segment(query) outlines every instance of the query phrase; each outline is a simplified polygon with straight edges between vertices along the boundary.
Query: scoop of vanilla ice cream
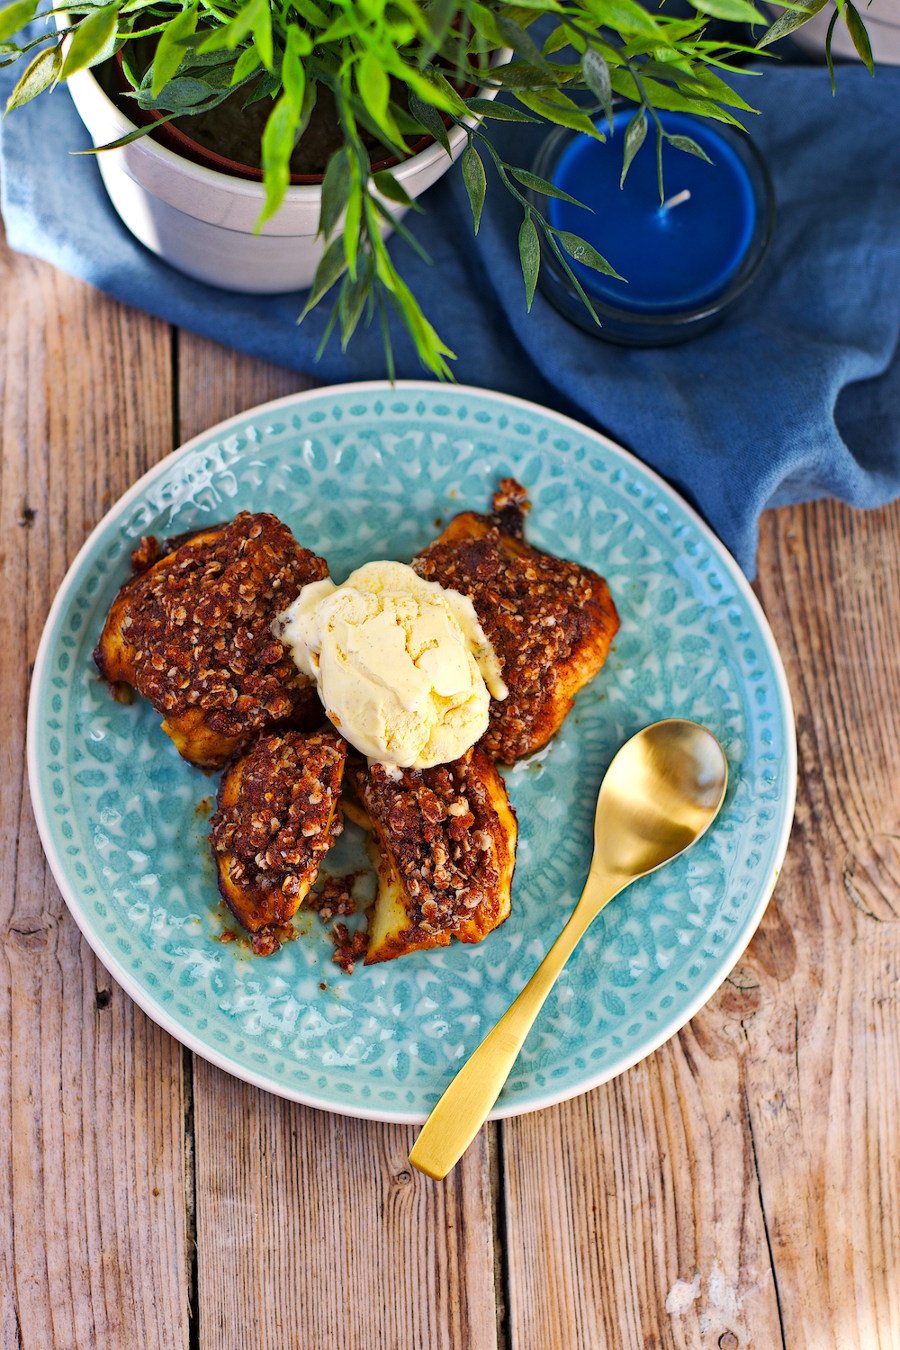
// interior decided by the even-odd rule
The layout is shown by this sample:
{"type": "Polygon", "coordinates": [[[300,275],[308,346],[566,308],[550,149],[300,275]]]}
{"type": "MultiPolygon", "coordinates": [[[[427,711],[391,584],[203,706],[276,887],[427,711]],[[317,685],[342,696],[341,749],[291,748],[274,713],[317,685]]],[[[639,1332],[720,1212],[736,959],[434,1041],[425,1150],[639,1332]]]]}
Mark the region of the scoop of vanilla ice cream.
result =
{"type": "Polygon", "coordinates": [[[275,621],[275,630],[288,647],[299,670],[315,680],[328,717],[350,743],[372,760],[400,767],[425,768],[457,759],[482,736],[488,725],[489,697],[504,698],[507,692],[495,653],[468,598],[423,579],[405,564],[377,560],[358,569],[339,587],[328,578],[305,586],[291,606],[275,621]]]}

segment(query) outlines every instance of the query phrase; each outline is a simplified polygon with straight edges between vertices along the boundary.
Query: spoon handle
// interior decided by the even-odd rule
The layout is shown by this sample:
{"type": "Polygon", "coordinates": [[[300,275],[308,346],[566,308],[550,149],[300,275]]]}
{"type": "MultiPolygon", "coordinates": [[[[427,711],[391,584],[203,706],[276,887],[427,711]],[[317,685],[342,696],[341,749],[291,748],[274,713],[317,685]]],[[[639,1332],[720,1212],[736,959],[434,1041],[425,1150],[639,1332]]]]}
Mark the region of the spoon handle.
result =
{"type": "Polygon", "coordinates": [[[534,1021],[561,971],[589,925],[603,907],[622,887],[622,881],[589,877],[581,899],[556,940],[520,994],[455,1076],[430,1114],[409,1155],[410,1162],[419,1170],[436,1179],[442,1179],[457,1162],[479,1131],[500,1093],[534,1021]]]}

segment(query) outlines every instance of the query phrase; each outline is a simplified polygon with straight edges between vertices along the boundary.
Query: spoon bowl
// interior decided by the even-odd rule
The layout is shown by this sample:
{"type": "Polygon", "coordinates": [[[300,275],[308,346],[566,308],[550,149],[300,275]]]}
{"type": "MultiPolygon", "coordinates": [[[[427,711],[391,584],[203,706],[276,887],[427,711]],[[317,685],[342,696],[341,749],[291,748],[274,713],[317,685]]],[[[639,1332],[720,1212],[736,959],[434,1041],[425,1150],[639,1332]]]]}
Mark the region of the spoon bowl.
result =
{"type": "Polygon", "coordinates": [[[524,989],[454,1078],[431,1113],[409,1156],[414,1167],[437,1179],[443,1178],[471,1143],[495,1103],[537,1015],[572,951],[603,907],[631,883],[673,860],[699,839],[714,821],[725,798],[728,774],[726,756],[716,738],[703,726],[681,719],[667,719],[644,728],[621,747],[613,759],[600,786],[595,814],[593,858],[582,895],[567,923],[524,989]]]}
{"type": "Polygon", "coordinates": [[[608,874],[626,877],[624,884],[661,867],[699,839],[718,814],[727,788],[727,761],[718,740],[705,728],[687,720],[671,719],[649,725],[622,746],[610,764],[599,791],[594,824],[594,854],[592,864],[608,874]]]}

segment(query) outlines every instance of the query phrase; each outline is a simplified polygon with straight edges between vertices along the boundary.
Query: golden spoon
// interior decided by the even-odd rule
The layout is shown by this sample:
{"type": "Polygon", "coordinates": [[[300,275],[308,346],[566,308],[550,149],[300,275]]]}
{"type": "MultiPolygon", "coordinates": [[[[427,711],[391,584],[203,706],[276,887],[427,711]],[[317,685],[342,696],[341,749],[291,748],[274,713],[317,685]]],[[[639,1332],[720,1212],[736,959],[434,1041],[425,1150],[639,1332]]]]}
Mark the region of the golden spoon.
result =
{"type": "Polygon", "coordinates": [[[578,942],[605,905],[638,878],[643,877],[680,855],[703,835],[721,808],[727,784],[727,761],[718,740],[705,728],[686,720],[671,719],[652,724],[625,742],[612,761],[600,786],[595,816],[593,858],[583,893],[567,923],[524,989],[452,1080],[428,1118],[409,1156],[414,1167],[437,1179],[444,1178],[470,1144],[492,1109],[541,1007],[578,942]]]}

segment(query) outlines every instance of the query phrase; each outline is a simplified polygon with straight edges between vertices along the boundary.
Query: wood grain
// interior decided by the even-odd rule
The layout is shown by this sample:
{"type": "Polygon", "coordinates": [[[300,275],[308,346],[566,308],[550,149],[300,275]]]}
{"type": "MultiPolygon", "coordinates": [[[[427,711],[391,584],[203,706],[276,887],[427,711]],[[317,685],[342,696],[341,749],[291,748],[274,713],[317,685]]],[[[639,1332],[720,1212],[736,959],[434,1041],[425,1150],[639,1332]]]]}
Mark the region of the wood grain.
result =
{"type": "Polygon", "coordinates": [[[832,503],[770,514],[764,521],[759,590],[783,653],[798,718],[801,773],[796,824],[785,868],[758,935],[718,994],[675,1040],[621,1079],[549,1113],[508,1123],[504,1150],[512,1341],[516,1347],[759,1347],[888,1349],[900,1345],[900,1023],[900,665],[895,638],[900,624],[900,509],[862,515],[832,503]]]}
{"type": "Polygon", "coordinates": [[[183,1143],[182,1058],[180,1048],[144,1017],[98,966],[70,917],[48,873],[32,819],[24,770],[24,741],[28,675],[49,603],[72,556],[104,509],[171,443],[170,337],[165,326],[124,310],[49,268],[0,251],[0,287],[7,300],[0,312],[0,386],[2,453],[0,476],[0,715],[2,755],[0,779],[0,1046],[0,1344],[45,1350],[51,1347],[121,1350],[125,1346],[183,1347],[188,1341],[183,1143]]]}
{"type": "MultiPolygon", "coordinates": [[[[220,1350],[284,1350],[420,1350],[493,1350],[497,1345],[494,1214],[490,1161],[493,1131],[486,1132],[448,1184],[441,1188],[410,1169],[406,1158],[416,1131],[336,1117],[273,1098],[194,1059],[193,1100],[199,1343],[220,1350]]],[[[182,332],[179,338],[180,436],[184,440],[214,422],[262,401],[309,385],[312,381],[240,357],[182,332]]]]}
{"type": "Polygon", "coordinates": [[[787,1345],[814,1350],[829,1343],[866,1350],[900,1345],[900,962],[900,663],[896,641],[900,614],[900,508],[865,517],[826,503],[813,510],[783,512],[765,528],[769,566],[761,576],[761,596],[774,622],[796,699],[802,776],[794,834],[785,875],[750,955],[759,983],[759,1011],[745,1022],[748,1107],[776,1269],[787,1345]]]}
{"type": "Polygon", "coordinates": [[[119,308],[76,282],[0,249],[0,286],[13,300],[0,313],[0,720],[0,1112],[0,1346],[50,1348],[386,1350],[643,1350],[654,1347],[892,1350],[900,1344],[900,702],[900,509],[862,515],[828,504],[775,513],[764,521],[759,590],[783,651],[797,708],[801,766],[797,821],[784,872],[756,939],[717,995],[680,1035],[629,1074],[573,1103],[487,1131],[443,1186],[412,1173],[405,1158],[415,1130],[340,1119],[270,1098],[193,1058],[143,1017],[96,963],[70,920],[43,862],[24,783],[24,724],[28,670],[52,594],[89,526],[162,452],[220,418],[311,383],[119,308]]]}

